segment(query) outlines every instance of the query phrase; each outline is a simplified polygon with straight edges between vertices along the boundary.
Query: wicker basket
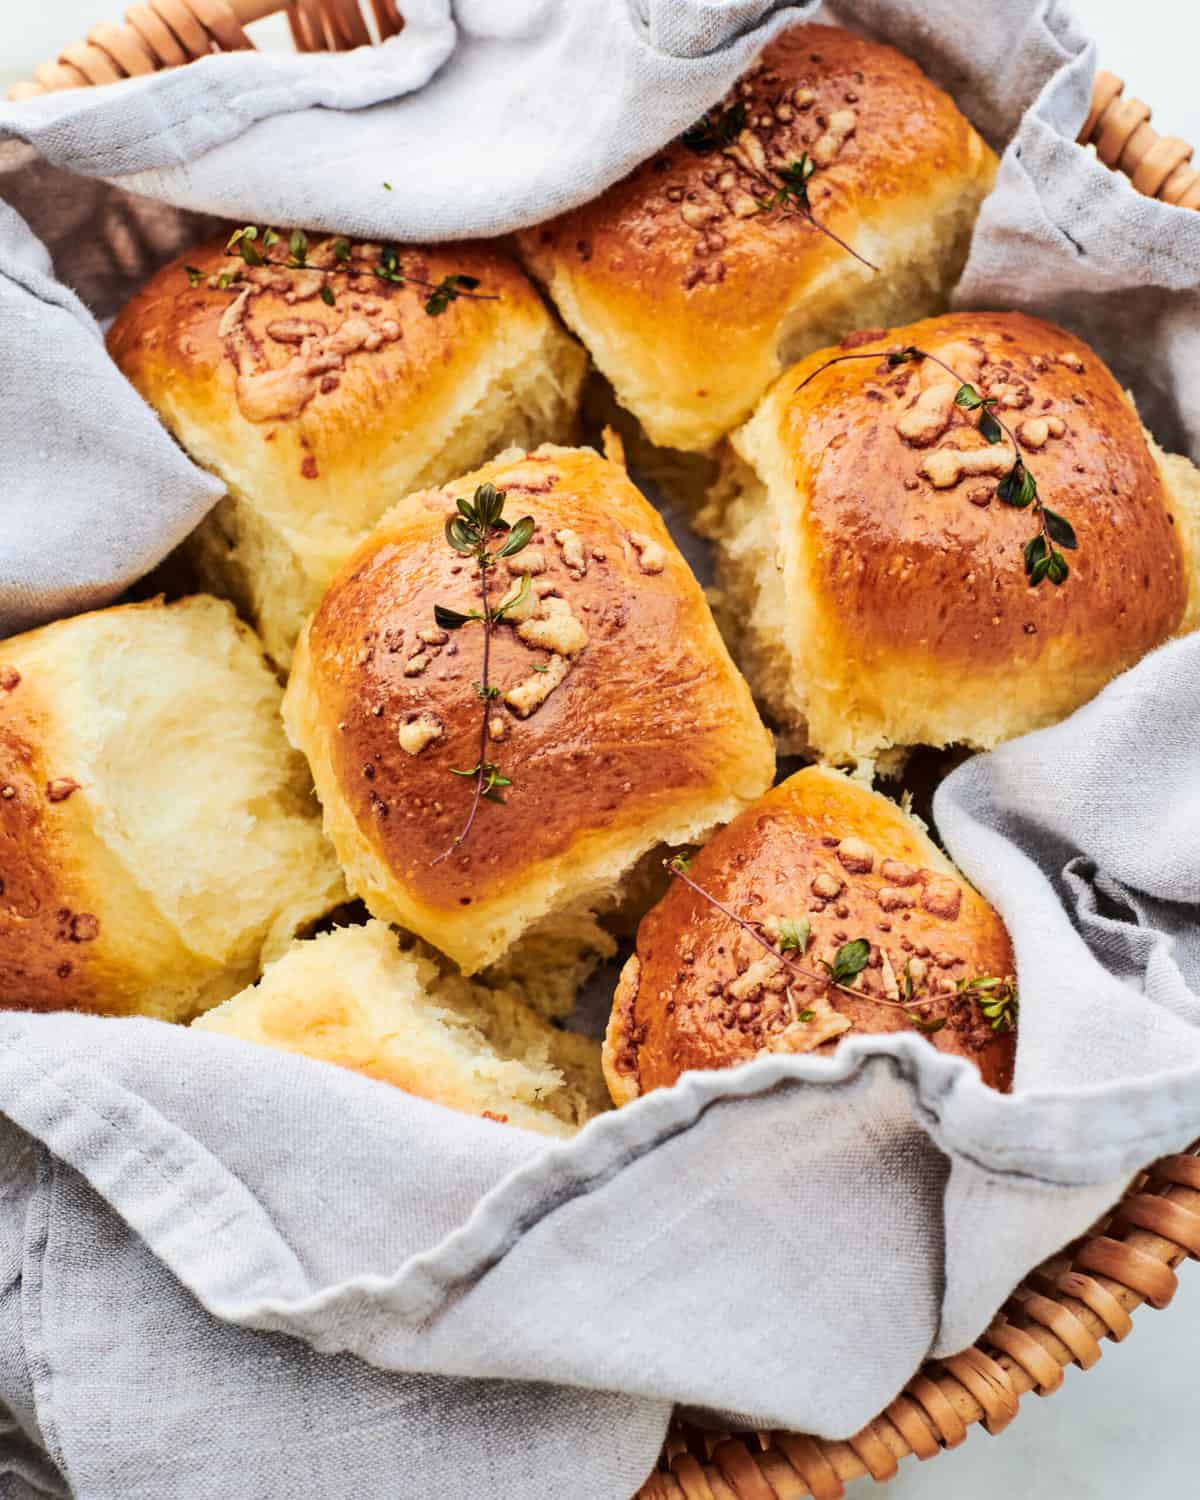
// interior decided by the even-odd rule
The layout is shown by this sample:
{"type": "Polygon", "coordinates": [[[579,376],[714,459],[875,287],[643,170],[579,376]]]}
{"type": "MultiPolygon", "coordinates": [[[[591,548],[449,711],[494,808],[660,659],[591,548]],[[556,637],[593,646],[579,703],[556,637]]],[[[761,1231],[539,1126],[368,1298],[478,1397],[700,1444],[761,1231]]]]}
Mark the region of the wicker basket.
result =
{"type": "MultiPolygon", "coordinates": [[[[963,1442],[972,1423],[998,1434],[1015,1417],[1022,1394],[1049,1395],[1059,1387],[1068,1364],[1087,1369],[1101,1357],[1101,1339],[1121,1340],[1132,1330],[1131,1312],[1144,1303],[1163,1309],[1177,1288],[1175,1269],[1186,1256],[1200,1257],[1200,1141],[1186,1154],[1168,1157],[1135,1180],[1120,1203],[1093,1231],[1025,1277],[977,1344],[947,1359],[928,1362],[882,1414],[845,1442],[783,1432],[731,1434],[675,1424],[656,1468],[636,1500],[840,1500],[846,1481],[867,1475],[885,1482],[910,1453],[924,1460],[963,1442]]],[[[127,9],[124,24],[100,24],[9,91],[12,98],[111,82],[185,63],[212,52],[253,47],[244,26],[284,10],[299,50],[344,50],[396,35],[404,24],[393,0],[370,0],[367,14],[357,0],[150,0],[127,9]]],[[[1161,137],[1149,126],[1150,108],[1137,99],[1124,99],[1121,79],[1101,71],[1079,141],[1094,146],[1104,164],[1128,176],[1137,191],[1174,205],[1200,209],[1200,172],[1190,166],[1193,149],[1179,138],[1161,137]]]]}

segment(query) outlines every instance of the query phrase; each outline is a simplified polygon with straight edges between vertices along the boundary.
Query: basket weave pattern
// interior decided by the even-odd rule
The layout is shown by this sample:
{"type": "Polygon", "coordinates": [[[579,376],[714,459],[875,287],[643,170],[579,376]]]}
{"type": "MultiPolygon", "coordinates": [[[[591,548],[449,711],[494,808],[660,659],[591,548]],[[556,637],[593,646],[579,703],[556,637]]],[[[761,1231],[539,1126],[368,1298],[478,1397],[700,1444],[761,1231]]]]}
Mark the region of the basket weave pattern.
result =
{"type": "MultiPolygon", "coordinates": [[[[1188,1153],[1166,1158],[1136,1180],[1116,1208],[1089,1234],[1026,1276],[976,1345],[946,1359],[927,1362],[883,1413],[846,1441],[833,1441],[787,1432],[733,1434],[674,1424],[657,1467],[638,1493],[640,1500],[841,1500],[846,1482],[867,1475],[886,1482],[910,1453],[924,1460],[963,1442],[972,1423],[998,1434],[1014,1418],[1023,1393],[1051,1394],[1061,1385],[1067,1365],[1088,1369],[1101,1357],[1101,1339],[1123,1340],[1132,1329],[1131,1312],[1144,1303],[1163,1309],[1177,1288],[1176,1268],[1185,1257],[1200,1258],[1200,1141],[1188,1153]]],[[[10,89],[12,99],[105,83],[178,66],[214,52],[253,48],[244,27],[270,14],[286,11],[294,43],[300,51],[343,50],[394,36],[404,25],[394,0],[369,0],[374,37],[358,0],[151,0],[128,7],[123,23],[103,23],[36,69],[32,79],[10,89]]],[[[1104,165],[1127,176],[1137,191],[1172,205],[1200,210],[1200,171],[1190,166],[1194,150],[1182,139],[1159,136],[1149,124],[1151,109],[1140,100],[1123,98],[1124,83],[1112,73],[1099,72],[1079,143],[1093,146],[1104,165]]]]}

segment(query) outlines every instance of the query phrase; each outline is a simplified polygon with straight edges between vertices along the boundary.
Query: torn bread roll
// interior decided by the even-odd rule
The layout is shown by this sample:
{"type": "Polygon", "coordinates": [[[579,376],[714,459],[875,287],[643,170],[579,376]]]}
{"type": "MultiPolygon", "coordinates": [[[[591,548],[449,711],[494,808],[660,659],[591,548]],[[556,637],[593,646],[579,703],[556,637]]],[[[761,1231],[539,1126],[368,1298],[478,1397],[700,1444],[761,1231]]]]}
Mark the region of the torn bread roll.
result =
{"type": "Polygon", "coordinates": [[[775,764],[772,743],[714,625],[704,595],[658,516],[620,468],[590,450],[544,447],[528,454],[513,452],[447,486],[414,494],[393,510],[347,562],[301,637],[285,702],[287,732],[310,761],[329,832],[353,888],[374,914],[419,934],[472,973],[497,960],[534,924],[583,905],[610,902],[641,855],[660,843],[684,843],[732,816],[770,784],[775,764]],[[481,700],[483,631],[478,619],[444,630],[435,617],[435,605],[465,614],[480,607],[480,582],[475,562],[448,546],[445,525],[485,482],[505,493],[505,522],[530,515],[534,529],[525,549],[488,570],[491,607],[521,596],[491,633],[487,702],[481,700]],[[467,839],[456,845],[471,806],[486,707],[485,761],[505,777],[481,803],[467,839]]]}
{"type": "Polygon", "coordinates": [[[703,451],[747,417],[771,381],[792,361],[837,337],[846,327],[907,320],[942,310],[964,263],[975,216],[994,179],[996,157],[950,99],[900,52],[834,27],[811,24],[794,27],[769,44],[754,67],[696,129],[673,142],[596,200],[518,235],[522,256],[653,444],[703,451]],[[814,169],[804,185],[813,216],[878,268],[874,270],[814,226],[782,175],[804,161],[814,169]]]}
{"type": "Polygon", "coordinates": [[[515,989],[488,989],[457,976],[443,975],[429,958],[400,949],[396,936],[380,921],[365,926],[341,928],[295,945],[267,970],[260,982],[196,1021],[196,1027],[345,1067],[453,1109],[554,1136],[568,1136],[608,1105],[596,1042],[550,1026],[521,1001],[515,989]]]}
{"type": "Polygon", "coordinates": [[[287,743],[280,719],[281,691],[256,639],[226,602],[199,595],[167,606],[155,601],[82,615],[0,642],[0,1007],[144,1016],[185,1021],[251,983],[296,934],[346,898],[345,885],[321,829],[308,768],[287,743]]]}
{"type": "Polygon", "coordinates": [[[814,766],[795,774],[742,813],[695,857],[686,874],[644,918],[618,987],[604,1049],[604,1067],[612,1097],[618,1105],[676,1081],[687,1070],[721,1068],[769,1053],[827,1052],[853,1033],[921,1033],[939,1050],[968,1058],[993,1088],[1010,1087],[1015,1053],[1016,1000],[1012,949],[1002,920],[930,840],[919,824],[891,801],[834,771],[814,766]],[[718,902],[755,929],[757,938],[716,906],[718,902]]]}
{"type": "Polygon", "coordinates": [[[1056,326],[1018,313],[962,312],[895,329],[858,333],[796,365],[773,387],[750,422],[733,435],[704,525],[719,539],[718,572],[725,602],[720,614],[758,698],[792,743],[838,763],[882,762],[908,745],[983,747],[1061,720],[1151,649],[1198,622],[1197,527],[1200,522],[1200,474],[1188,460],[1163,454],[1145,432],[1131,401],[1090,347],[1056,326]],[[1068,571],[1064,581],[1031,581],[1026,552],[1041,530],[1041,503],[1074,534],[1055,544],[1068,571]],[[1036,484],[1036,498],[1015,507],[1000,492],[1018,454],[1036,484]],[[900,363],[891,363],[910,345],[940,358],[900,363]],[[988,409],[957,403],[961,383],[971,386],[965,401],[989,400],[988,409]],[[987,440],[982,419],[992,414],[1005,424],[987,440]]]}
{"type": "Polygon", "coordinates": [[[119,315],[107,336],[111,356],[189,454],[223,481],[229,491],[184,546],[203,585],[231,598],[259,630],[272,657],[286,667],[299,628],[347,552],[400,496],[470,469],[507,445],[570,438],[587,359],[577,344],[562,330],[518,267],[494,249],[478,244],[401,249],[325,235],[306,248],[302,270],[276,264],[290,255],[289,234],[249,252],[268,263],[248,266],[218,237],[162,269],[119,315]],[[431,314],[431,287],[458,275],[478,282],[431,314]]]}

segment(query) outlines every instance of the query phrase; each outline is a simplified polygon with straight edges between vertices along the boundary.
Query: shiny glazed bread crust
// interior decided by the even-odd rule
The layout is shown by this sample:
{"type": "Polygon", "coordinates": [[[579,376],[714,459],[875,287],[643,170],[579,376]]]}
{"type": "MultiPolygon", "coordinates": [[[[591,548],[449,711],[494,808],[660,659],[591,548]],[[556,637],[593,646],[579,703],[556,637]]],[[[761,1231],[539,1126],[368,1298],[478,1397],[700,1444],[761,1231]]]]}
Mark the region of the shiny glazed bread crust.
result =
{"type": "Polygon", "coordinates": [[[329,831],[353,887],[375,914],[417,932],[472,972],[497,958],[539,917],[612,892],[636,859],[658,842],[688,840],[733,814],[771,783],[774,750],[712,621],[704,595],[655,512],[619,467],[587,449],[542,448],[530,454],[506,455],[454,484],[412,495],[389,514],[344,566],[300,640],[284,709],[289,734],[310,759],[329,831]],[[451,772],[473,768],[479,756],[482,629],[476,622],[450,634],[434,627],[435,603],[465,612],[478,606],[479,583],[470,560],[450,550],[442,532],[457,495],[469,497],[486,480],[507,492],[506,520],[531,514],[538,526],[529,548],[495,570],[493,604],[531,575],[525,618],[504,621],[494,633],[490,680],[498,688],[487,755],[512,779],[502,807],[484,801],[470,838],[453,856],[434,864],[464,823],[472,784],[451,772]]]}
{"type": "Polygon", "coordinates": [[[733,435],[719,520],[721,577],[751,683],[777,720],[828,760],[867,759],[894,746],[964,743],[982,747],[1059,720],[1184,625],[1193,612],[1195,495],[1154,457],[1132,404],[1092,349],[1062,329],[1022,314],[971,312],[853,336],[802,361],[776,383],[749,424],[733,435]],[[1017,436],[1044,503],[1070,520],[1079,539],[1065,584],[1028,585],[1022,549],[1039,528],[1034,510],[1005,506],[994,491],[1013,453],[1007,440],[990,448],[978,431],[978,414],[954,406],[957,381],[931,362],[888,368],[886,353],[910,345],[931,351],[1000,403],[998,410],[1017,436]],[[831,358],[878,352],[879,358],[854,359],[820,369],[831,358]],[[990,471],[964,472],[974,462],[990,471]]]}
{"type": "MultiPolygon", "coordinates": [[[[801,963],[818,974],[843,943],[865,937],[875,950],[872,964],[853,982],[885,998],[881,950],[898,978],[906,965],[922,985],[954,991],[957,980],[1013,974],[1013,954],[1003,922],[908,815],[891,801],[836,772],[813,766],[792,776],[739,815],[694,858],[689,874],[706,892],[748,920],[770,924],[775,919],[810,922],[812,936],[801,963]]],[[[765,1052],[828,1050],[837,1040],[817,1041],[823,1015],[793,1022],[786,997],[767,976],[761,988],[748,988],[743,978],[753,965],[771,962],[760,945],[696,892],[678,880],[640,924],[635,955],[628,961],[618,988],[604,1048],[605,1073],[616,1104],[675,1082],[685,1070],[725,1067],[765,1052]]],[[[1006,1090],[1011,1084],[1014,1038],[994,1032],[972,996],[947,994],[945,1027],[929,1036],[932,1046],[970,1059],[990,1085],[1006,1090]]],[[[859,1033],[913,1032],[903,1010],[857,999],[816,980],[791,979],[795,1010],[831,1008],[859,1033]]]]}
{"type": "Polygon", "coordinates": [[[802,24],[777,38],[727,101],[746,106],[746,132],[730,150],[698,155],[676,141],[594,201],[518,236],[521,253],[628,408],[654,443],[692,450],[705,449],[748,416],[767,385],[789,362],[858,324],[907,320],[940,309],[963,264],[975,214],[994,177],[996,158],[948,96],[899,52],[833,27],[802,24]],[[874,273],[798,215],[759,211],[772,192],[771,172],[806,153],[818,164],[808,190],[815,216],[880,268],[874,273]]]}
{"type": "Polygon", "coordinates": [[[286,666],[298,629],[343,558],[389,506],[413,489],[470,469],[504,445],[569,437],[586,363],[582,350],[559,327],[520,268],[494,248],[480,244],[406,248],[398,252],[401,269],[430,283],[452,274],[472,274],[489,300],[459,299],[435,317],[424,310],[430,292],[411,280],[398,286],[373,275],[384,247],[353,240],[351,265],[362,270],[352,279],[338,270],[333,235],[312,242],[309,269],[253,268],[226,254],[223,237],[196,247],[158,273],[121,312],[107,336],[111,356],[192,457],[223,479],[230,493],[186,545],[207,586],[229,595],[258,626],[272,657],[286,666]],[[238,275],[225,291],[215,283],[224,272],[238,275]],[[191,286],[187,266],[201,275],[191,286]]]}

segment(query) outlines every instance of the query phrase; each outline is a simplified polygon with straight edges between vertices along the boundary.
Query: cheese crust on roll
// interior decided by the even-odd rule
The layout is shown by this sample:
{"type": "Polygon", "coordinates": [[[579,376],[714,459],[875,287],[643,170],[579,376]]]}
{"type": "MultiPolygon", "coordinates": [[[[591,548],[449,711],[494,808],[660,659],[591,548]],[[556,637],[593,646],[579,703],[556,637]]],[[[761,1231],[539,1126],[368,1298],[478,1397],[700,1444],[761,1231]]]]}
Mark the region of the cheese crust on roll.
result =
{"type": "Polygon", "coordinates": [[[0,643],[0,1008],[72,1010],[183,1021],[239,991],[304,928],[347,898],[336,860],[323,837],[307,767],[287,743],[280,719],[281,691],[251,631],[237,621],[229,603],[202,596],[176,602],[122,606],[67,619],[0,643]]]}
{"type": "Polygon", "coordinates": [[[374,914],[419,934],[471,973],[500,958],[536,921],[614,895],[638,858],[657,845],[685,843],[733,815],[771,784],[774,749],[712,619],[703,593],[657,514],[618,466],[590,450],[545,446],[531,453],[511,453],[447,486],[413,494],[388,515],[346,563],[301,637],[285,702],[287,731],[311,764],[329,833],[353,888],[374,914]],[[478,569],[446,543],[445,522],[485,482],[506,493],[506,522],[530,514],[535,528],[528,547],[489,572],[492,606],[529,584],[523,602],[492,631],[487,756],[508,778],[501,805],[484,800],[468,839],[442,859],[464,824],[480,754],[482,626],[474,620],[451,632],[435,624],[435,604],[465,613],[479,606],[478,569]]]}
{"type": "Polygon", "coordinates": [[[605,1074],[617,1105],[674,1082],[687,1070],[723,1068],[768,1053],[828,1052],[844,1034],[921,1031],[938,1050],[968,1058],[993,1088],[1010,1088],[1015,1054],[1015,1003],[991,1017],[984,1011],[1011,990],[1014,955],[1002,920],[912,819],[895,804],[835,771],[811,766],[781,783],[717,834],[690,864],[690,885],[678,880],[640,924],[636,948],[621,975],[604,1047],[605,1074]],[[840,951],[861,941],[869,956],[842,988],[829,981],[840,951]],[[732,920],[713,900],[755,926],[768,948],[732,920]]]}
{"type": "Polygon", "coordinates": [[[203,244],[160,271],[117,317],[106,342],[114,360],[189,454],[225,482],[228,492],[184,546],[203,586],[230,598],[257,627],[272,658],[286,668],[298,630],[343,558],[388,508],[416,487],[444,481],[511,445],[570,439],[587,360],[580,348],[557,324],[526,277],[510,259],[481,243],[397,250],[398,282],[379,278],[384,246],[326,236],[313,243],[303,270],[273,264],[288,242],[285,232],[263,266],[248,266],[228,254],[223,237],[203,244]],[[476,278],[478,294],[451,301],[439,315],[428,314],[429,286],[457,274],[476,278]]]}
{"type": "Polygon", "coordinates": [[[756,695],[791,742],[839,764],[871,761],[901,746],[962,744],[982,749],[1062,719],[1153,648],[1197,623],[1197,526],[1200,515],[1200,473],[1185,459],[1162,454],[1144,431],[1133,404],[1092,349],[1064,330],[1021,313],[956,313],[900,328],[861,332],[800,362],[776,383],[750,422],[734,435],[704,523],[717,537],[725,622],[756,695]],[[1016,455],[1007,433],[991,444],[980,430],[980,412],[956,404],[958,377],[994,401],[1037,485],[1038,500],[1071,523],[1078,546],[1061,553],[1070,570],[1064,582],[1030,584],[1024,550],[1040,528],[1036,505],[1014,508],[996,493],[1016,455]],[[956,374],[928,361],[891,366],[887,356],[909,345],[939,356],[956,374]]]}
{"type": "Polygon", "coordinates": [[[997,158],[947,95],[898,51],[830,26],[802,25],[782,33],[711,116],[717,136],[695,151],[678,139],[596,200],[517,236],[523,258],[654,444],[701,451],[746,419],[771,381],[794,360],[858,325],[908,320],[942,310],[962,268],[979,204],[992,185],[997,158]],[[873,271],[819,230],[794,206],[763,209],[785,182],[778,174],[806,156],[815,169],[806,189],[814,217],[879,268],[873,271]]]}

